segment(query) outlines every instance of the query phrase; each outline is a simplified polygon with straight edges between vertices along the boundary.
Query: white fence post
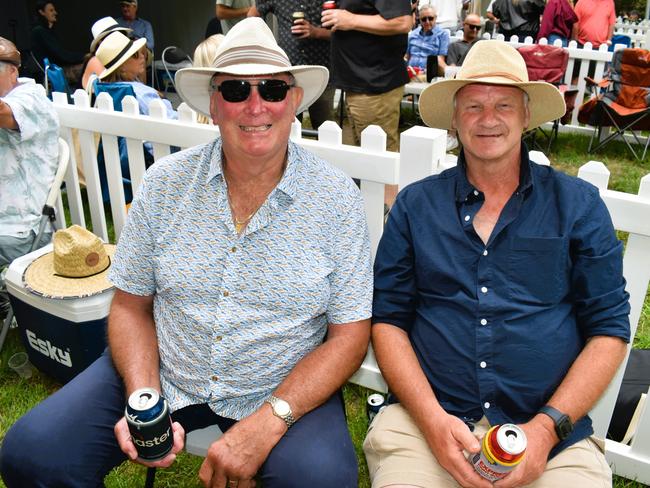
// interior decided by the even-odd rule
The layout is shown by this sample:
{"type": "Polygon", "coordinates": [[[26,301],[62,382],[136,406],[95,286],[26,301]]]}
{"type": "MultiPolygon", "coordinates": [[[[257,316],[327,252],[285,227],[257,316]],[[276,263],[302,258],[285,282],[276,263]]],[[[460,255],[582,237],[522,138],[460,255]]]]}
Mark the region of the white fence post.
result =
{"type": "Polygon", "coordinates": [[[433,128],[418,126],[413,126],[400,134],[400,156],[399,185],[400,189],[415,181],[419,180],[429,175],[439,173],[445,162],[446,152],[446,139],[447,131],[433,128]]]}

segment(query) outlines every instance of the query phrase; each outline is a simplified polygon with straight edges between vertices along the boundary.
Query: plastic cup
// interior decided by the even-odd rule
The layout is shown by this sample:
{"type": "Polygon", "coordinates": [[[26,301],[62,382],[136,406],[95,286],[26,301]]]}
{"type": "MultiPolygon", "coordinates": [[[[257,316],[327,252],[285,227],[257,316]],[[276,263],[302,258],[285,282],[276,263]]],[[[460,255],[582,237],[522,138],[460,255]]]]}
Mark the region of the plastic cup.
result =
{"type": "Polygon", "coordinates": [[[27,353],[23,352],[19,352],[9,357],[8,363],[9,367],[18,374],[21,378],[26,379],[31,378],[32,374],[32,367],[29,361],[27,353]]]}

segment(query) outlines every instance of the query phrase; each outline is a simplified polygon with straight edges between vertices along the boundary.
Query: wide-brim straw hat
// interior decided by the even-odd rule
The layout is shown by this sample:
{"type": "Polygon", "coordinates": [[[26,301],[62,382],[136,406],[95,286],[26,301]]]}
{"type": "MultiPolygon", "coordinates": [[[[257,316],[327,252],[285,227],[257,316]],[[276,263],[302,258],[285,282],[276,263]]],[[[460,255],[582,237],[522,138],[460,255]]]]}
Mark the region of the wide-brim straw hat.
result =
{"type": "Polygon", "coordinates": [[[535,128],[546,122],[558,119],[565,114],[566,108],[563,96],[557,88],[549,83],[539,81],[529,82],[525,61],[516,49],[508,43],[497,40],[483,40],[476,43],[470,50],[455,78],[442,80],[432,84],[423,91],[419,100],[419,110],[422,119],[428,126],[448,130],[452,129],[452,119],[454,111],[454,97],[458,90],[469,84],[484,84],[510,86],[519,88],[528,94],[530,115],[529,129],[535,128]]]}
{"type": "Polygon", "coordinates": [[[90,46],[90,52],[93,53],[104,38],[114,31],[129,32],[133,30],[119,25],[113,17],[107,16],[96,21],[91,28],[93,39],[90,46]]]}
{"type": "Polygon", "coordinates": [[[327,67],[311,65],[292,66],[285,52],[278,45],[271,31],[263,20],[257,17],[249,17],[239,22],[229,31],[216,51],[212,67],[180,69],[175,76],[176,90],[184,101],[195,110],[210,117],[210,81],[216,73],[220,73],[239,76],[256,75],[269,75],[283,73],[289,73],[294,76],[296,85],[303,89],[303,99],[296,113],[300,113],[318,99],[327,86],[329,75],[327,67]]]}
{"type": "Polygon", "coordinates": [[[20,67],[21,63],[21,54],[17,49],[14,43],[7,39],[0,36],[0,61],[6,62],[12,64],[17,67],[20,67]]]}
{"type": "Polygon", "coordinates": [[[146,44],[146,38],[135,39],[135,41],[130,39],[121,32],[114,31],[104,38],[97,49],[96,56],[105,68],[99,76],[100,80],[105,78],[118,68],[146,44]]]}
{"type": "Polygon", "coordinates": [[[99,294],[114,287],[107,277],[112,257],[115,252],[115,245],[105,244],[96,236],[84,228],[74,225],[66,229],[57,231],[53,239],[53,251],[43,255],[33,261],[24,272],[23,279],[26,288],[33,293],[47,298],[66,299],[86,297],[99,294]]]}

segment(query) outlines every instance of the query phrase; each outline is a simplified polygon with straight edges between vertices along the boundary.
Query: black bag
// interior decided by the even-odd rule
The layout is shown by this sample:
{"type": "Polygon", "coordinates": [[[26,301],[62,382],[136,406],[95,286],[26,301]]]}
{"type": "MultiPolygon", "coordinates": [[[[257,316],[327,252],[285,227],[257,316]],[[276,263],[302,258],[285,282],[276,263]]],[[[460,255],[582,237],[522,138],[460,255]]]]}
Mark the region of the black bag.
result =
{"type": "Polygon", "coordinates": [[[628,361],[612,418],[609,427],[607,437],[616,441],[621,441],[624,437],[633,414],[636,408],[642,394],[647,392],[650,385],[650,349],[632,349],[628,361]]]}

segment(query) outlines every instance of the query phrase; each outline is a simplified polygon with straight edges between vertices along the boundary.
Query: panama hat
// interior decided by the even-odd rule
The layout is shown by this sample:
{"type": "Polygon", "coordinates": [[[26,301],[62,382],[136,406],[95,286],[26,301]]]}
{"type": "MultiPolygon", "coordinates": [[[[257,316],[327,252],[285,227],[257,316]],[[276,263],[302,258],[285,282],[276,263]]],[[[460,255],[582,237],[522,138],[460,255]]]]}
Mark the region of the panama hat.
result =
{"type": "Polygon", "coordinates": [[[99,43],[109,34],[115,31],[131,32],[133,30],[119,25],[113,17],[108,16],[96,21],[91,28],[93,39],[90,46],[90,52],[95,52],[99,43]]]}
{"type": "Polygon", "coordinates": [[[118,68],[147,43],[145,38],[136,39],[135,41],[130,39],[121,32],[114,31],[104,38],[97,49],[96,56],[105,68],[99,76],[100,80],[105,78],[118,68]]]}
{"type": "Polygon", "coordinates": [[[53,251],[43,255],[33,261],[24,272],[23,280],[27,289],[35,294],[49,298],[78,298],[90,296],[103,292],[114,287],[107,279],[108,272],[115,249],[115,245],[105,244],[96,236],[85,228],[74,225],[66,229],[57,231],[53,238],[53,251]]]}
{"type": "Polygon", "coordinates": [[[298,108],[297,113],[304,111],[323,93],[327,85],[329,73],[326,67],[308,65],[292,66],[286,54],[278,45],[271,31],[263,20],[257,17],[249,17],[239,22],[229,31],[216,51],[212,67],[180,69],[175,76],[175,83],[177,91],[181,97],[190,107],[206,116],[210,116],[210,80],[217,73],[241,76],[252,75],[268,75],[282,73],[290,73],[294,76],[296,85],[302,88],[304,92],[301,104],[298,108]]]}
{"type": "Polygon", "coordinates": [[[509,86],[520,88],[528,94],[529,99],[530,121],[527,129],[533,129],[546,122],[558,119],[565,114],[566,108],[563,97],[557,88],[547,82],[529,82],[525,61],[516,49],[506,42],[495,40],[484,40],[476,43],[469,51],[455,79],[446,79],[433,83],[422,92],[419,101],[419,110],[422,119],[428,126],[448,130],[452,129],[452,120],[454,109],[453,99],[458,90],[469,84],[487,84],[509,86]]]}

